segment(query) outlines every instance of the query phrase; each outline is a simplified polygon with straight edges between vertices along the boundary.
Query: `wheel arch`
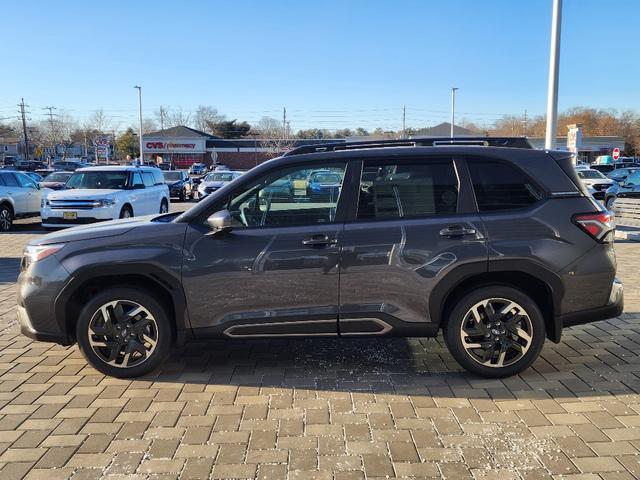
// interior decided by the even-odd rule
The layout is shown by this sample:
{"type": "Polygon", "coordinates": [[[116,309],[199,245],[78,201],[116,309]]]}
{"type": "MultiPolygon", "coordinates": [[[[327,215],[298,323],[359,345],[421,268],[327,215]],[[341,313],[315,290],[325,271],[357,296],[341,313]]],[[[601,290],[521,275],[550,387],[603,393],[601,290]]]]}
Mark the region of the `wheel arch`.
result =
{"type": "Polygon", "coordinates": [[[93,294],[105,288],[116,286],[128,286],[138,288],[151,294],[167,308],[177,344],[182,344],[186,336],[191,334],[191,330],[186,305],[186,298],[179,280],[157,268],[146,264],[127,264],[125,265],[102,265],[89,267],[76,273],[72,279],[61,291],[55,299],[54,304],[55,315],[57,323],[68,333],[69,337],[75,339],[75,328],[78,315],[86,299],[93,294]]]}
{"type": "Polygon", "coordinates": [[[134,213],[133,205],[128,201],[126,201],[122,206],[119,213],[119,217],[121,215],[123,210],[128,207],[132,214],[133,217],[135,212],[134,213]]]}
{"type": "Polygon", "coordinates": [[[431,319],[440,328],[458,299],[471,289],[491,285],[507,285],[520,290],[529,295],[536,303],[542,311],[544,318],[547,338],[556,343],[560,341],[562,330],[562,324],[559,318],[561,301],[564,294],[564,290],[560,278],[550,270],[536,263],[526,260],[506,260],[502,261],[489,262],[488,269],[484,262],[480,264],[463,265],[454,270],[441,280],[430,296],[429,308],[431,319]]]}

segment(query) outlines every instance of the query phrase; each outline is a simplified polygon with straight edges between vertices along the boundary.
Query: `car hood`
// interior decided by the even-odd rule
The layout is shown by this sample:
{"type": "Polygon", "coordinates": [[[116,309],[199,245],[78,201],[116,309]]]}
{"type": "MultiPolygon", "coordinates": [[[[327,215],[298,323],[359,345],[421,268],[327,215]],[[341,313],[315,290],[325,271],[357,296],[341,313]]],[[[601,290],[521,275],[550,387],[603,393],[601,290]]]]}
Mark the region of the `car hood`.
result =
{"type": "Polygon", "coordinates": [[[29,242],[30,245],[43,245],[93,239],[98,238],[110,237],[124,234],[137,226],[148,223],[159,215],[149,215],[151,216],[138,217],[127,219],[115,220],[86,225],[78,226],[51,233],[29,242]]]}
{"type": "Polygon", "coordinates": [[[230,182],[218,181],[202,181],[201,180],[200,185],[204,185],[206,187],[213,187],[220,188],[230,182]]]}
{"type": "Polygon", "coordinates": [[[123,191],[118,189],[67,189],[65,190],[57,191],[48,195],[49,200],[90,200],[104,198],[108,196],[123,191]]]}
{"type": "Polygon", "coordinates": [[[582,179],[582,181],[585,185],[589,186],[599,184],[614,184],[613,180],[607,178],[605,179],[582,179]]]}

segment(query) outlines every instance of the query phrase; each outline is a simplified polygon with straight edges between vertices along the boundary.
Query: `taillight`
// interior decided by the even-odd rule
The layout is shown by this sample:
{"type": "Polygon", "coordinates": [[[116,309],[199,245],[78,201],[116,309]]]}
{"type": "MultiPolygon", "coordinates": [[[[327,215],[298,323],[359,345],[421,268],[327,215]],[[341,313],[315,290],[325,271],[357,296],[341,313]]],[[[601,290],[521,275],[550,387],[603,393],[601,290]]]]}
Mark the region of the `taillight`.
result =
{"type": "Polygon", "coordinates": [[[613,217],[610,212],[600,212],[596,213],[577,214],[573,218],[574,223],[596,240],[600,242],[610,241],[611,233],[613,232],[614,228],[612,221],[613,217]]]}

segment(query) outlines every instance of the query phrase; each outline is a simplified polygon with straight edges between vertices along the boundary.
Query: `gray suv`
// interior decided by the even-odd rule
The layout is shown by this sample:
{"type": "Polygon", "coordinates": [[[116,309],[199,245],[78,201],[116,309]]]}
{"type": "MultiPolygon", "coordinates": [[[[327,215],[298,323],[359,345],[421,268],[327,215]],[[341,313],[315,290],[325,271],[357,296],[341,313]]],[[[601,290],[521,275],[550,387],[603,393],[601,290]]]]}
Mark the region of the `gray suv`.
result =
{"type": "Polygon", "coordinates": [[[586,193],[573,169],[569,153],[533,150],[525,138],[482,138],[458,140],[440,139],[306,146],[256,167],[185,213],[116,221],[54,233],[32,241],[25,249],[19,280],[17,313],[22,332],[31,338],[68,345],[76,342],[90,364],[105,374],[121,377],[140,376],[159,366],[173,345],[191,338],[222,337],[227,339],[293,337],[436,336],[441,329],[452,355],[466,369],[487,377],[509,376],[525,370],[538,356],[546,338],[559,343],[563,327],[617,317],[623,310],[622,284],[617,280],[611,215],[586,193]],[[313,171],[332,177],[330,188],[310,183],[313,171]],[[274,195],[271,187],[285,181],[291,185],[290,196],[274,195]]]}

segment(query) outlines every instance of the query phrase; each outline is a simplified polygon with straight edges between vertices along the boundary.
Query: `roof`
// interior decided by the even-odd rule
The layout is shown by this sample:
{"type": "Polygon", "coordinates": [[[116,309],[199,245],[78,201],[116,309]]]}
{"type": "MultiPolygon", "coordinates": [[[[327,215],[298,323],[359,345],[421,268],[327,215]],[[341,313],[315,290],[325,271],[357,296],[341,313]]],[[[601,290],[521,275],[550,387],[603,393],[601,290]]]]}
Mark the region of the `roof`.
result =
{"type": "Polygon", "coordinates": [[[79,168],[76,171],[86,172],[84,171],[161,171],[155,167],[145,166],[131,166],[109,165],[102,166],[97,166],[79,168]]]}
{"type": "Polygon", "coordinates": [[[214,136],[205,132],[189,127],[185,126],[176,126],[167,129],[161,130],[154,132],[143,134],[143,137],[165,137],[184,138],[203,137],[209,139],[218,139],[219,137],[214,136]]]}
{"type": "MultiPolygon", "coordinates": [[[[417,130],[420,132],[419,135],[414,135],[413,138],[420,138],[424,136],[446,136],[450,135],[451,131],[451,123],[447,122],[443,122],[435,126],[417,130]]],[[[456,125],[454,125],[454,136],[473,136],[478,134],[469,129],[456,125]]]]}

